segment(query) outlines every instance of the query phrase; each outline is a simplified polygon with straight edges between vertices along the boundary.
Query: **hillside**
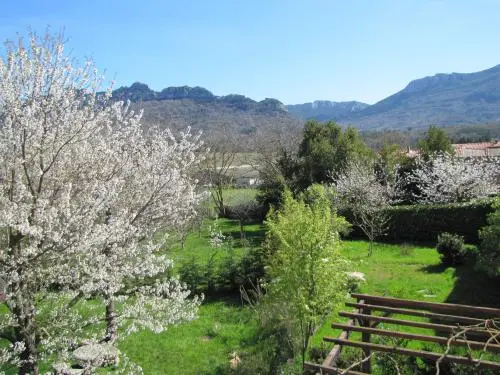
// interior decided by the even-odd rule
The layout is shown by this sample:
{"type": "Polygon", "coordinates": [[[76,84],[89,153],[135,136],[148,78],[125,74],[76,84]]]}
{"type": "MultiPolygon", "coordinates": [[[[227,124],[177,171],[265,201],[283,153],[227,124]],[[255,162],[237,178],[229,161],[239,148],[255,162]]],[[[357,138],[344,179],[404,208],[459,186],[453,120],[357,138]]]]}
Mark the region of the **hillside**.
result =
{"type": "Polygon", "coordinates": [[[400,129],[426,127],[432,124],[443,126],[466,124],[475,124],[496,123],[500,122],[500,64],[492,68],[474,73],[462,73],[438,74],[412,81],[402,90],[378,102],[359,111],[353,111],[340,118],[330,117],[344,124],[351,124],[362,129],[400,129]]]}
{"type": "Polygon", "coordinates": [[[149,124],[155,124],[177,129],[182,129],[189,125],[196,129],[208,130],[221,125],[234,127],[238,132],[246,134],[254,132],[258,128],[270,126],[274,124],[295,127],[301,126],[301,121],[294,118],[288,113],[285,106],[278,100],[268,98],[258,102],[242,95],[233,94],[224,96],[217,96],[205,88],[184,86],[180,87],[168,87],[158,92],[150,89],[146,84],[136,82],[129,87],[121,87],[113,91],[113,99],[118,100],[130,100],[136,109],[144,109],[144,123],[149,124]]]}
{"type": "Polygon", "coordinates": [[[500,124],[500,64],[492,68],[474,73],[437,74],[412,81],[402,90],[372,105],[356,101],[336,102],[319,100],[309,103],[290,105],[286,106],[278,100],[268,98],[261,101],[256,101],[242,95],[217,96],[205,88],[184,86],[178,87],[169,87],[157,92],[142,83],[135,83],[128,87],[121,87],[113,92],[113,98],[120,100],[131,100],[136,108],[143,108],[145,112],[144,119],[146,123],[152,123],[177,128],[185,128],[187,124],[197,129],[211,129],[222,124],[234,126],[240,133],[253,133],[257,128],[277,125],[298,128],[305,119],[313,118],[320,121],[333,120],[345,125],[352,125],[363,130],[425,128],[432,124],[442,126],[485,124],[500,124]]]}
{"type": "Polygon", "coordinates": [[[321,100],[318,100],[311,103],[298,104],[294,105],[287,105],[287,108],[290,114],[300,119],[306,120],[307,119],[315,119],[320,121],[329,120],[337,120],[342,119],[369,107],[369,105],[365,103],[355,101],[337,102],[321,100]]]}

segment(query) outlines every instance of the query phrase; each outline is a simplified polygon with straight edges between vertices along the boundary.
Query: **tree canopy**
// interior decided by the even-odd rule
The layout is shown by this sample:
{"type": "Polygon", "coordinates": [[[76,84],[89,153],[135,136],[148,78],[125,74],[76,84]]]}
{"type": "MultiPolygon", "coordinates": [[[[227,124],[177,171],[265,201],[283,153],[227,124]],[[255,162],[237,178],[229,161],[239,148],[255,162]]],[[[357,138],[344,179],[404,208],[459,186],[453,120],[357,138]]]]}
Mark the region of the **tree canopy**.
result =
{"type": "Polygon", "coordinates": [[[347,262],[340,253],[340,239],[339,232],[346,230],[348,223],[332,211],[330,202],[323,187],[315,184],[303,194],[299,200],[295,200],[289,191],[285,192],[281,209],[276,212],[271,211],[266,224],[268,228],[267,237],[267,244],[269,252],[267,270],[271,280],[268,286],[265,301],[276,304],[276,311],[280,311],[281,320],[288,320],[294,323],[290,325],[297,329],[298,345],[304,360],[310,337],[345,293],[345,282],[347,262]]]}
{"type": "Polygon", "coordinates": [[[100,94],[101,78],[90,62],[77,67],[66,53],[60,37],[30,35],[28,43],[8,43],[6,54],[0,54],[0,209],[0,273],[5,294],[0,311],[0,335],[11,343],[0,352],[0,358],[19,367],[19,374],[38,374],[41,360],[65,360],[76,347],[106,342],[112,344],[120,336],[144,327],[159,333],[168,325],[195,317],[200,300],[187,298],[190,293],[179,281],[168,276],[173,263],[163,254],[158,254],[166,238],[158,235],[192,217],[200,197],[189,172],[201,159],[199,135],[194,136],[188,131],[175,138],[169,130],[143,129],[140,113],[134,113],[124,102],[110,102],[111,88],[100,94]],[[91,297],[94,303],[78,306],[91,297]]]}
{"type": "Polygon", "coordinates": [[[298,171],[297,182],[301,191],[314,183],[322,183],[330,181],[345,169],[349,161],[355,158],[369,156],[371,152],[361,139],[357,130],[351,127],[344,129],[339,125],[332,121],[321,123],[314,120],[306,122],[304,130],[303,138],[298,151],[298,171]]]}
{"type": "Polygon", "coordinates": [[[439,128],[435,126],[430,126],[427,133],[426,137],[418,142],[418,146],[424,158],[428,158],[438,153],[443,153],[454,154],[454,150],[450,138],[443,129],[439,128]]]}

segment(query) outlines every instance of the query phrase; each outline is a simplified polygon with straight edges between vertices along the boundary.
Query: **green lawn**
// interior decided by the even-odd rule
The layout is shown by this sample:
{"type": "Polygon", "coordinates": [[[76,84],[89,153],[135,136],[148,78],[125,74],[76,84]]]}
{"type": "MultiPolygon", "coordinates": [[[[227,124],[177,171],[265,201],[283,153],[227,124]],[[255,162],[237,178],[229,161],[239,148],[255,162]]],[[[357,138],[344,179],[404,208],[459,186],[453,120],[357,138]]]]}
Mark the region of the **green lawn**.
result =
{"type": "MultiPolygon", "coordinates": [[[[354,269],[364,273],[367,281],[361,286],[361,292],[373,294],[438,302],[447,302],[479,304],[490,306],[500,306],[500,291],[494,283],[472,269],[472,265],[466,265],[456,268],[444,268],[440,266],[439,257],[434,248],[408,245],[376,244],[372,256],[367,258],[368,246],[367,241],[345,241],[342,245],[344,254],[351,260],[354,269]]],[[[256,344],[252,341],[257,328],[256,322],[252,319],[249,309],[231,301],[211,301],[205,303],[200,310],[200,318],[196,321],[172,328],[158,336],[145,332],[130,337],[123,343],[122,348],[129,356],[142,366],[147,374],[173,373],[194,374],[216,374],[228,369],[231,353],[252,350],[256,344]],[[212,336],[215,326],[217,334],[212,336]]],[[[177,260],[195,254],[203,263],[207,259],[209,247],[205,245],[206,237],[199,238],[193,235],[189,240],[184,251],[177,249],[172,254],[177,260]]],[[[335,311],[312,339],[312,345],[317,346],[321,344],[323,336],[336,336],[339,332],[329,328],[332,321],[342,321],[335,311]]],[[[223,219],[220,223],[225,234],[237,232],[236,222],[223,219]]],[[[261,225],[254,225],[247,228],[254,233],[256,240],[263,234],[261,225]]],[[[237,251],[243,251],[241,247],[236,246],[237,251]]]]}
{"type": "MultiPolygon", "coordinates": [[[[500,295],[499,280],[493,280],[474,270],[474,266],[470,260],[466,264],[456,267],[443,267],[440,263],[439,256],[434,248],[414,246],[406,244],[400,245],[376,244],[372,257],[367,257],[368,243],[364,241],[345,241],[343,245],[343,250],[346,255],[353,263],[355,269],[365,274],[366,282],[361,285],[360,293],[379,295],[433,302],[441,302],[500,307],[500,295]]],[[[337,337],[341,331],[330,328],[331,322],[345,322],[347,318],[340,318],[337,310],[330,315],[322,327],[317,331],[312,340],[312,345],[330,348],[334,345],[326,345],[322,340],[324,336],[337,337]]],[[[380,324],[378,328],[393,329],[422,334],[435,335],[434,331],[417,328],[380,324]]],[[[418,349],[433,349],[432,345],[414,341],[408,343],[408,347],[418,349]]],[[[423,321],[429,321],[424,318],[396,315],[391,317],[408,320],[423,321]]],[[[339,310],[350,311],[354,309],[339,305],[339,310]]],[[[356,340],[360,340],[360,334],[354,333],[351,337],[356,340]]],[[[496,361],[500,360],[499,356],[495,356],[496,361]]],[[[377,311],[376,315],[383,315],[377,311]]],[[[375,368],[373,373],[378,373],[375,368]]]]}
{"type": "MultiPolygon", "coordinates": [[[[222,374],[228,371],[232,353],[243,354],[256,351],[259,344],[256,340],[257,324],[250,309],[242,305],[241,300],[237,296],[208,300],[201,306],[197,320],[173,327],[160,334],[145,331],[131,335],[120,344],[120,349],[144,369],[145,374],[222,374]]],[[[352,262],[352,269],[366,274],[366,283],[362,284],[360,292],[436,302],[449,302],[500,307],[500,291],[497,280],[491,280],[474,270],[472,265],[468,264],[455,268],[441,267],[438,255],[434,248],[406,244],[400,245],[376,244],[372,256],[368,257],[368,243],[364,241],[344,241],[341,250],[352,262]]],[[[205,264],[214,251],[208,244],[209,234],[208,223],[200,233],[192,233],[187,240],[185,250],[176,245],[166,250],[178,264],[194,256],[199,264],[205,264]]],[[[233,246],[235,253],[241,255],[252,246],[259,246],[264,234],[264,228],[260,223],[246,226],[246,241],[239,240],[239,229],[236,221],[219,219],[219,228],[224,234],[234,237],[233,246]]],[[[330,328],[332,321],[342,321],[335,311],[312,338],[312,347],[321,345],[323,336],[335,336],[339,333],[330,328]]],[[[217,249],[216,259],[222,259],[226,249],[217,249]]]]}
{"type": "MultiPolygon", "coordinates": [[[[209,243],[210,235],[210,227],[214,225],[214,221],[207,220],[200,231],[197,230],[190,234],[186,240],[184,250],[178,243],[174,243],[166,250],[175,263],[176,267],[180,264],[189,260],[193,257],[200,264],[206,264],[210,257],[214,255],[216,260],[222,259],[228,253],[228,246],[224,246],[218,249],[211,248],[209,243]]],[[[227,242],[234,251],[237,258],[242,255],[249,249],[260,245],[264,235],[264,226],[260,223],[244,225],[245,238],[241,239],[238,221],[221,218],[217,220],[217,227],[228,240],[227,242]]]]}
{"type": "Polygon", "coordinates": [[[232,352],[241,355],[241,352],[251,350],[257,344],[253,340],[257,324],[248,308],[244,308],[236,301],[225,300],[205,303],[200,309],[198,319],[182,325],[170,328],[166,331],[157,335],[144,331],[130,336],[120,345],[120,349],[124,351],[134,362],[142,366],[145,374],[217,374],[229,368],[232,352]]]}

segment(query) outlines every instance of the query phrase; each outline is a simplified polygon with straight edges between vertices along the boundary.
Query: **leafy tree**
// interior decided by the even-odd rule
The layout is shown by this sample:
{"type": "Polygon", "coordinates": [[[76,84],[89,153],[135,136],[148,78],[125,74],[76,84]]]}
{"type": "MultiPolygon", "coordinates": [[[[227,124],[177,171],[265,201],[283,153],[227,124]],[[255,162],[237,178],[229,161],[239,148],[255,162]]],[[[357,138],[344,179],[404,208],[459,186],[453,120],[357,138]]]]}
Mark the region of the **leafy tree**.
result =
{"type": "Polygon", "coordinates": [[[297,184],[298,190],[303,190],[314,183],[321,183],[328,182],[335,178],[344,171],[350,160],[361,157],[366,157],[371,156],[370,151],[361,139],[356,129],[350,127],[344,130],[333,121],[322,123],[312,120],[306,123],[298,154],[298,167],[297,184]]]}
{"type": "Polygon", "coordinates": [[[339,247],[340,241],[339,232],[345,230],[348,224],[344,219],[331,210],[331,205],[323,187],[314,184],[299,200],[295,200],[289,191],[285,191],[282,208],[278,211],[271,211],[266,222],[267,228],[267,246],[268,250],[267,271],[271,280],[267,286],[267,292],[262,303],[275,305],[280,321],[291,330],[290,335],[298,341],[297,347],[304,363],[311,336],[345,294],[347,262],[341,255],[339,247]]]}
{"type": "Polygon", "coordinates": [[[418,146],[423,157],[427,159],[438,153],[446,153],[452,155],[454,154],[454,150],[452,145],[451,140],[444,130],[435,126],[430,126],[427,133],[426,137],[418,142],[418,146]]]}
{"type": "Polygon", "coordinates": [[[111,88],[99,95],[101,79],[90,62],[78,68],[64,52],[64,46],[59,37],[30,35],[29,42],[9,43],[0,58],[0,231],[0,276],[4,282],[5,297],[1,300],[0,333],[10,344],[2,349],[0,357],[19,366],[19,374],[39,374],[39,361],[54,359],[58,355],[67,359],[72,350],[88,343],[115,342],[120,332],[126,334],[143,327],[158,332],[170,324],[195,317],[199,299],[188,299],[189,291],[175,279],[166,276],[173,262],[158,253],[165,239],[153,236],[192,217],[198,198],[189,172],[200,160],[200,140],[188,132],[175,137],[167,130],[152,128],[147,132],[142,127],[140,114],[135,114],[122,102],[110,103],[111,88]],[[93,298],[96,303],[81,305],[87,298],[93,298]]]}
{"type": "Polygon", "coordinates": [[[479,234],[481,241],[479,254],[478,252],[479,267],[487,272],[491,277],[500,276],[500,198],[497,197],[493,205],[494,210],[488,217],[488,226],[487,226],[480,230],[479,234]]]}
{"type": "Polygon", "coordinates": [[[252,221],[252,220],[263,219],[262,208],[258,203],[253,197],[238,197],[238,198],[231,207],[228,208],[229,213],[230,217],[234,217],[238,220],[240,229],[240,239],[244,239],[245,235],[244,226],[252,221]]]}
{"type": "Polygon", "coordinates": [[[391,144],[385,143],[378,152],[375,161],[374,167],[377,178],[384,185],[396,183],[397,173],[395,173],[402,165],[406,165],[408,162],[408,158],[402,148],[397,144],[391,144]]]}

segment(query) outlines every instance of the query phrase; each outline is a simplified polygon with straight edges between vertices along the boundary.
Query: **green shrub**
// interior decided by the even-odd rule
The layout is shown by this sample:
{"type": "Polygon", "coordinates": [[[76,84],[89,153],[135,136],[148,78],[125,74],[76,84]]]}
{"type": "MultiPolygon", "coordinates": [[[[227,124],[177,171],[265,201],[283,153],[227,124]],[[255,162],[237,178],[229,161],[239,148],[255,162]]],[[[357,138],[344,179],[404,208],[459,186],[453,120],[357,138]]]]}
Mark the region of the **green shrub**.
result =
{"type": "Polygon", "coordinates": [[[180,280],[188,286],[189,290],[196,294],[203,293],[207,295],[212,295],[222,293],[238,293],[241,287],[248,289],[257,285],[259,281],[265,277],[264,262],[264,256],[261,248],[257,248],[249,249],[248,252],[239,259],[235,256],[233,248],[229,248],[226,255],[221,258],[216,259],[216,255],[221,254],[216,251],[208,258],[205,264],[198,264],[194,256],[180,265],[179,272],[180,280]]]}
{"type": "Polygon", "coordinates": [[[491,276],[500,276],[500,198],[497,198],[492,207],[496,210],[488,216],[487,222],[489,225],[481,229],[480,236],[481,241],[478,254],[478,266],[491,276]]]}
{"type": "Polygon", "coordinates": [[[451,266],[463,264],[467,250],[464,245],[464,237],[462,236],[445,232],[438,236],[438,242],[436,246],[436,249],[440,255],[441,261],[444,265],[451,266]]]}
{"type": "MultiPolygon", "coordinates": [[[[444,232],[455,233],[461,235],[467,243],[472,243],[476,244],[479,242],[478,231],[487,224],[487,215],[493,211],[491,205],[492,199],[486,199],[462,203],[442,204],[423,204],[388,207],[389,219],[387,234],[382,239],[387,241],[408,242],[425,242],[430,243],[434,242],[439,234],[444,232]]],[[[352,236],[359,237],[363,236],[358,227],[353,227],[352,236]]],[[[350,218],[352,214],[348,212],[339,213],[351,222],[350,218]]]]}
{"type": "Polygon", "coordinates": [[[197,263],[195,258],[193,255],[188,261],[182,264],[179,269],[179,277],[181,282],[185,283],[190,291],[195,294],[199,294],[204,291],[201,285],[204,279],[204,272],[203,267],[197,263]]]}

